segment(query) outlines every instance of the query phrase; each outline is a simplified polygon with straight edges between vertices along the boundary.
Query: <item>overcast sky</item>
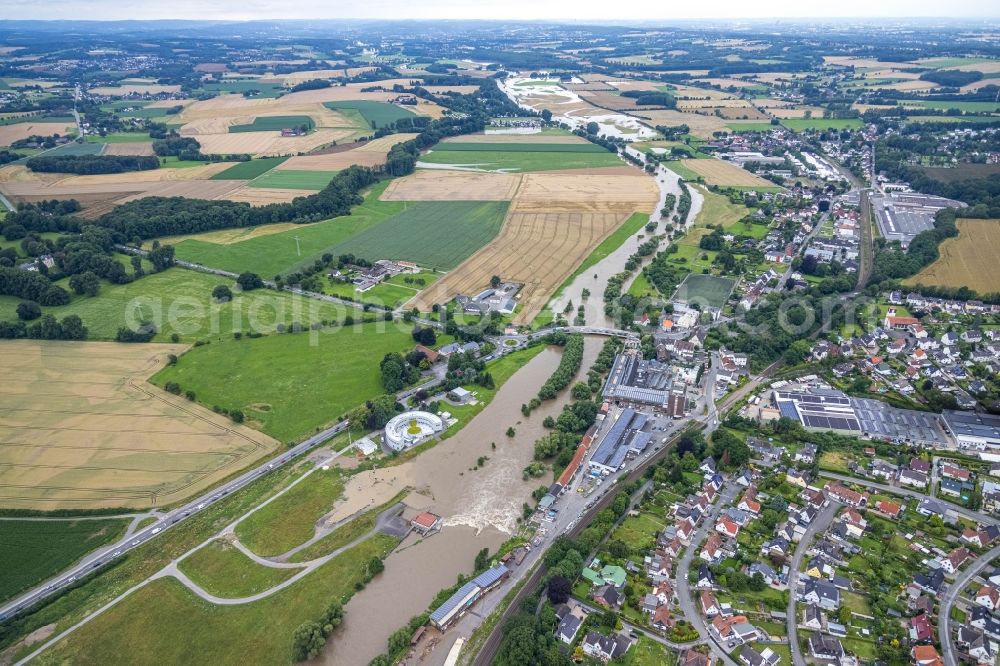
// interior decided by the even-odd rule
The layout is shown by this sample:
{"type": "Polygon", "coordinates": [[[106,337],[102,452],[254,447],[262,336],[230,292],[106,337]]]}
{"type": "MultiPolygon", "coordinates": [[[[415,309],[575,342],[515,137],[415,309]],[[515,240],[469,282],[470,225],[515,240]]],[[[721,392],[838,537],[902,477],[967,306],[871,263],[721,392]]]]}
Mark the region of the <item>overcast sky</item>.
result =
{"type": "Polygon", "coordinates": [[[676,0],[631,0],[625,3],[602,0],[138,0],[127,2],[117,0],[0,0],[0,19],[83,19],[106,20],[137,19],[215,19],[232,20],[333,18],[510,19],[614,20],[625,21],[707,18],[712,19],[741,18],[892,17],[904,18],[941,16],[944,11],[951,18],[1000,16],[1000,4],[994,0],[953,0],[944,5],[938,0],[840,0],[832,3],[809,0],[704,0],[697,2],[680,2],[676,0]]]}

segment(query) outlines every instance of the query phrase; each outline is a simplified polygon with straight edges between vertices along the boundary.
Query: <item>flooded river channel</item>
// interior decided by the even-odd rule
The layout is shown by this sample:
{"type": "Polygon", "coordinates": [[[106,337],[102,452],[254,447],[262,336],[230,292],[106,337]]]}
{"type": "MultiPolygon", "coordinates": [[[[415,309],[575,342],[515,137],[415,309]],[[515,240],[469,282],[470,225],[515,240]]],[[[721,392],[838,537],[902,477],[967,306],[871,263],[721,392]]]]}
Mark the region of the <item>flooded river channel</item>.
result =
{"type": "MultiPolygon", "coordinates": [[[[406,463],[385,469],[368,471],[352,477],[336,513],[346,516],[368,506],[377,506],[408,486],[417,489],[406,501],[439,514],[445,519],[441,532],[423,540],[411,534],[385,561],[386,569],[345,605],[345,622],[331,638],[323,655],[315,662],[343,666],[363,666],[386,649],[387,638],[412,617],[424,611],[439,591],[454,584],[459,573],[470,574],[476,553],[486,547],[492,552],[517,531],[517,520],[532,491],[552,477],[522,481],[522,470],[531,462],[534,441],[546,433],[541,424],[547,415],[557,415],[569,397],[568,390],[524,418],[519,408],[530,399],[558,366],[561,351],[549,347],[529,362],[503,385],[491,403],[458,433],[406,463]],[[473,471],[480,456],[489,457],[485,465],[473,471]],[[506,432],[513,425],[517,434],[508,438],[506,432]]],[[[602,347],[603,339],[587,338],[581,370],[583,377],[602,347]]]]}

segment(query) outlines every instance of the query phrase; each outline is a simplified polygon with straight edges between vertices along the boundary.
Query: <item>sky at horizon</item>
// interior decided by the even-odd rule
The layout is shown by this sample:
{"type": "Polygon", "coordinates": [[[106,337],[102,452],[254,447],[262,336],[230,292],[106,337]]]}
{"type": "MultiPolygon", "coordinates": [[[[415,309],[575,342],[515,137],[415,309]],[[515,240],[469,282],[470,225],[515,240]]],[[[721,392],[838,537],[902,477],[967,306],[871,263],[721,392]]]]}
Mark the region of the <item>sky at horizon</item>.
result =
{"type": "Polygon", "coordinates": [[[876,3],[865,0],[842,0],[836,3],[805,2],[801,0],[767,0],[749,3],[744,0],[706,0],[696,3],[671,2],[662,0],[635,0],[619,6],[596,0],[423,0],[294,0],[143,0],[125,4],[117,0],[0,0],[0,19],[135,20],[168,19],[256,20],[265,19],[450,19],[668,21],[673,19],[862,18],[888,17],[909,18],[956,18],[997,17],[1000,13],[1000,4],[992,0],[955,0],[947,5],[947,16],[942,16],[943,6],[937,0],[886,0],[876,3]],[[608,7],[621,7],[616,15],[608,7]]]}

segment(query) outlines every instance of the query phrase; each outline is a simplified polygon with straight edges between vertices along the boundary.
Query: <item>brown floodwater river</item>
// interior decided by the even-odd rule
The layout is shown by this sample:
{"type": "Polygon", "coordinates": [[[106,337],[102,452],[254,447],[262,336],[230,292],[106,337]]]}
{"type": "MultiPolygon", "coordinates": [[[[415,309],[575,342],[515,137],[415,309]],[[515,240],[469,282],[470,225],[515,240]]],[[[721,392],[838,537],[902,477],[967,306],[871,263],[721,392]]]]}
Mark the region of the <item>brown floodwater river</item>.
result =
{"type": "MultiPolygon", "coordinates": [[[[538,485],[551,482],[551,477],[522,481],[522,470],[531,462],[534,441],[546,433],[541,424],[547,415],[557,415],[568,399],[568,389],[524,418],[519,407],[533,397],[559,364],[560,351],[550,347],[531,360],[502,386],[491,403],[458,433],[406,463],[385,469],[363,472],[352,477],[336,510],[341,517],[366,507],[381,504],[409,485],[421,495],[406,500],[443,516],[444,526],[439,533],[423,540],[411,535],[385,560],[386,569],[346,604],[344,624],[331,636],[324,653],[315,663],[363,666],[386,649],[386,639],[412,617],[424,611],[440,590],[454,584],[459,573],[470,574],[477,551],[486,547],[492,552],[516,531],[523,504],[538,485]],[[490,458],[482,468],[472,471],[481,455],[490,458]],[[505,431],[513,425],[517,435],[508,438],[505,431]]],[[[603,344],[601,339],[587,338],[580,375],[584,376],[603,344]]]]}

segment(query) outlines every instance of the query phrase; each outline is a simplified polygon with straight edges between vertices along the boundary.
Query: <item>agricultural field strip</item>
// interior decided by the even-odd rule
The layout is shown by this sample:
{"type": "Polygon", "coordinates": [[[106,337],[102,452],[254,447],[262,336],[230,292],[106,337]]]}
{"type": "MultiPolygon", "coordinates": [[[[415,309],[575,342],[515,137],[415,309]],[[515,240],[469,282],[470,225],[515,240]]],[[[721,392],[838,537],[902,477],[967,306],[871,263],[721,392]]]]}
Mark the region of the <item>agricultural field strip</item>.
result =
{"type": "Polygon", "coordinates": [[[163,361],[168,351],[182,351],[178,345],[145,345],[134,348],[114,343],[47,343],[5,341],[2,363],[6,376],[17,376],[20,382],[2,387],[4,423],[0,427],[0,438],[3,442],[0,504],[25,508],[47,508],[119,506],[160,497],[165,501],[180,499],[273,450],[276,443],[265,435],[237,426],[201,407],[159,391],[143,382],[163,361]],[[40,433],[47,433],[43,447],[38,440],[40,433]]]}

